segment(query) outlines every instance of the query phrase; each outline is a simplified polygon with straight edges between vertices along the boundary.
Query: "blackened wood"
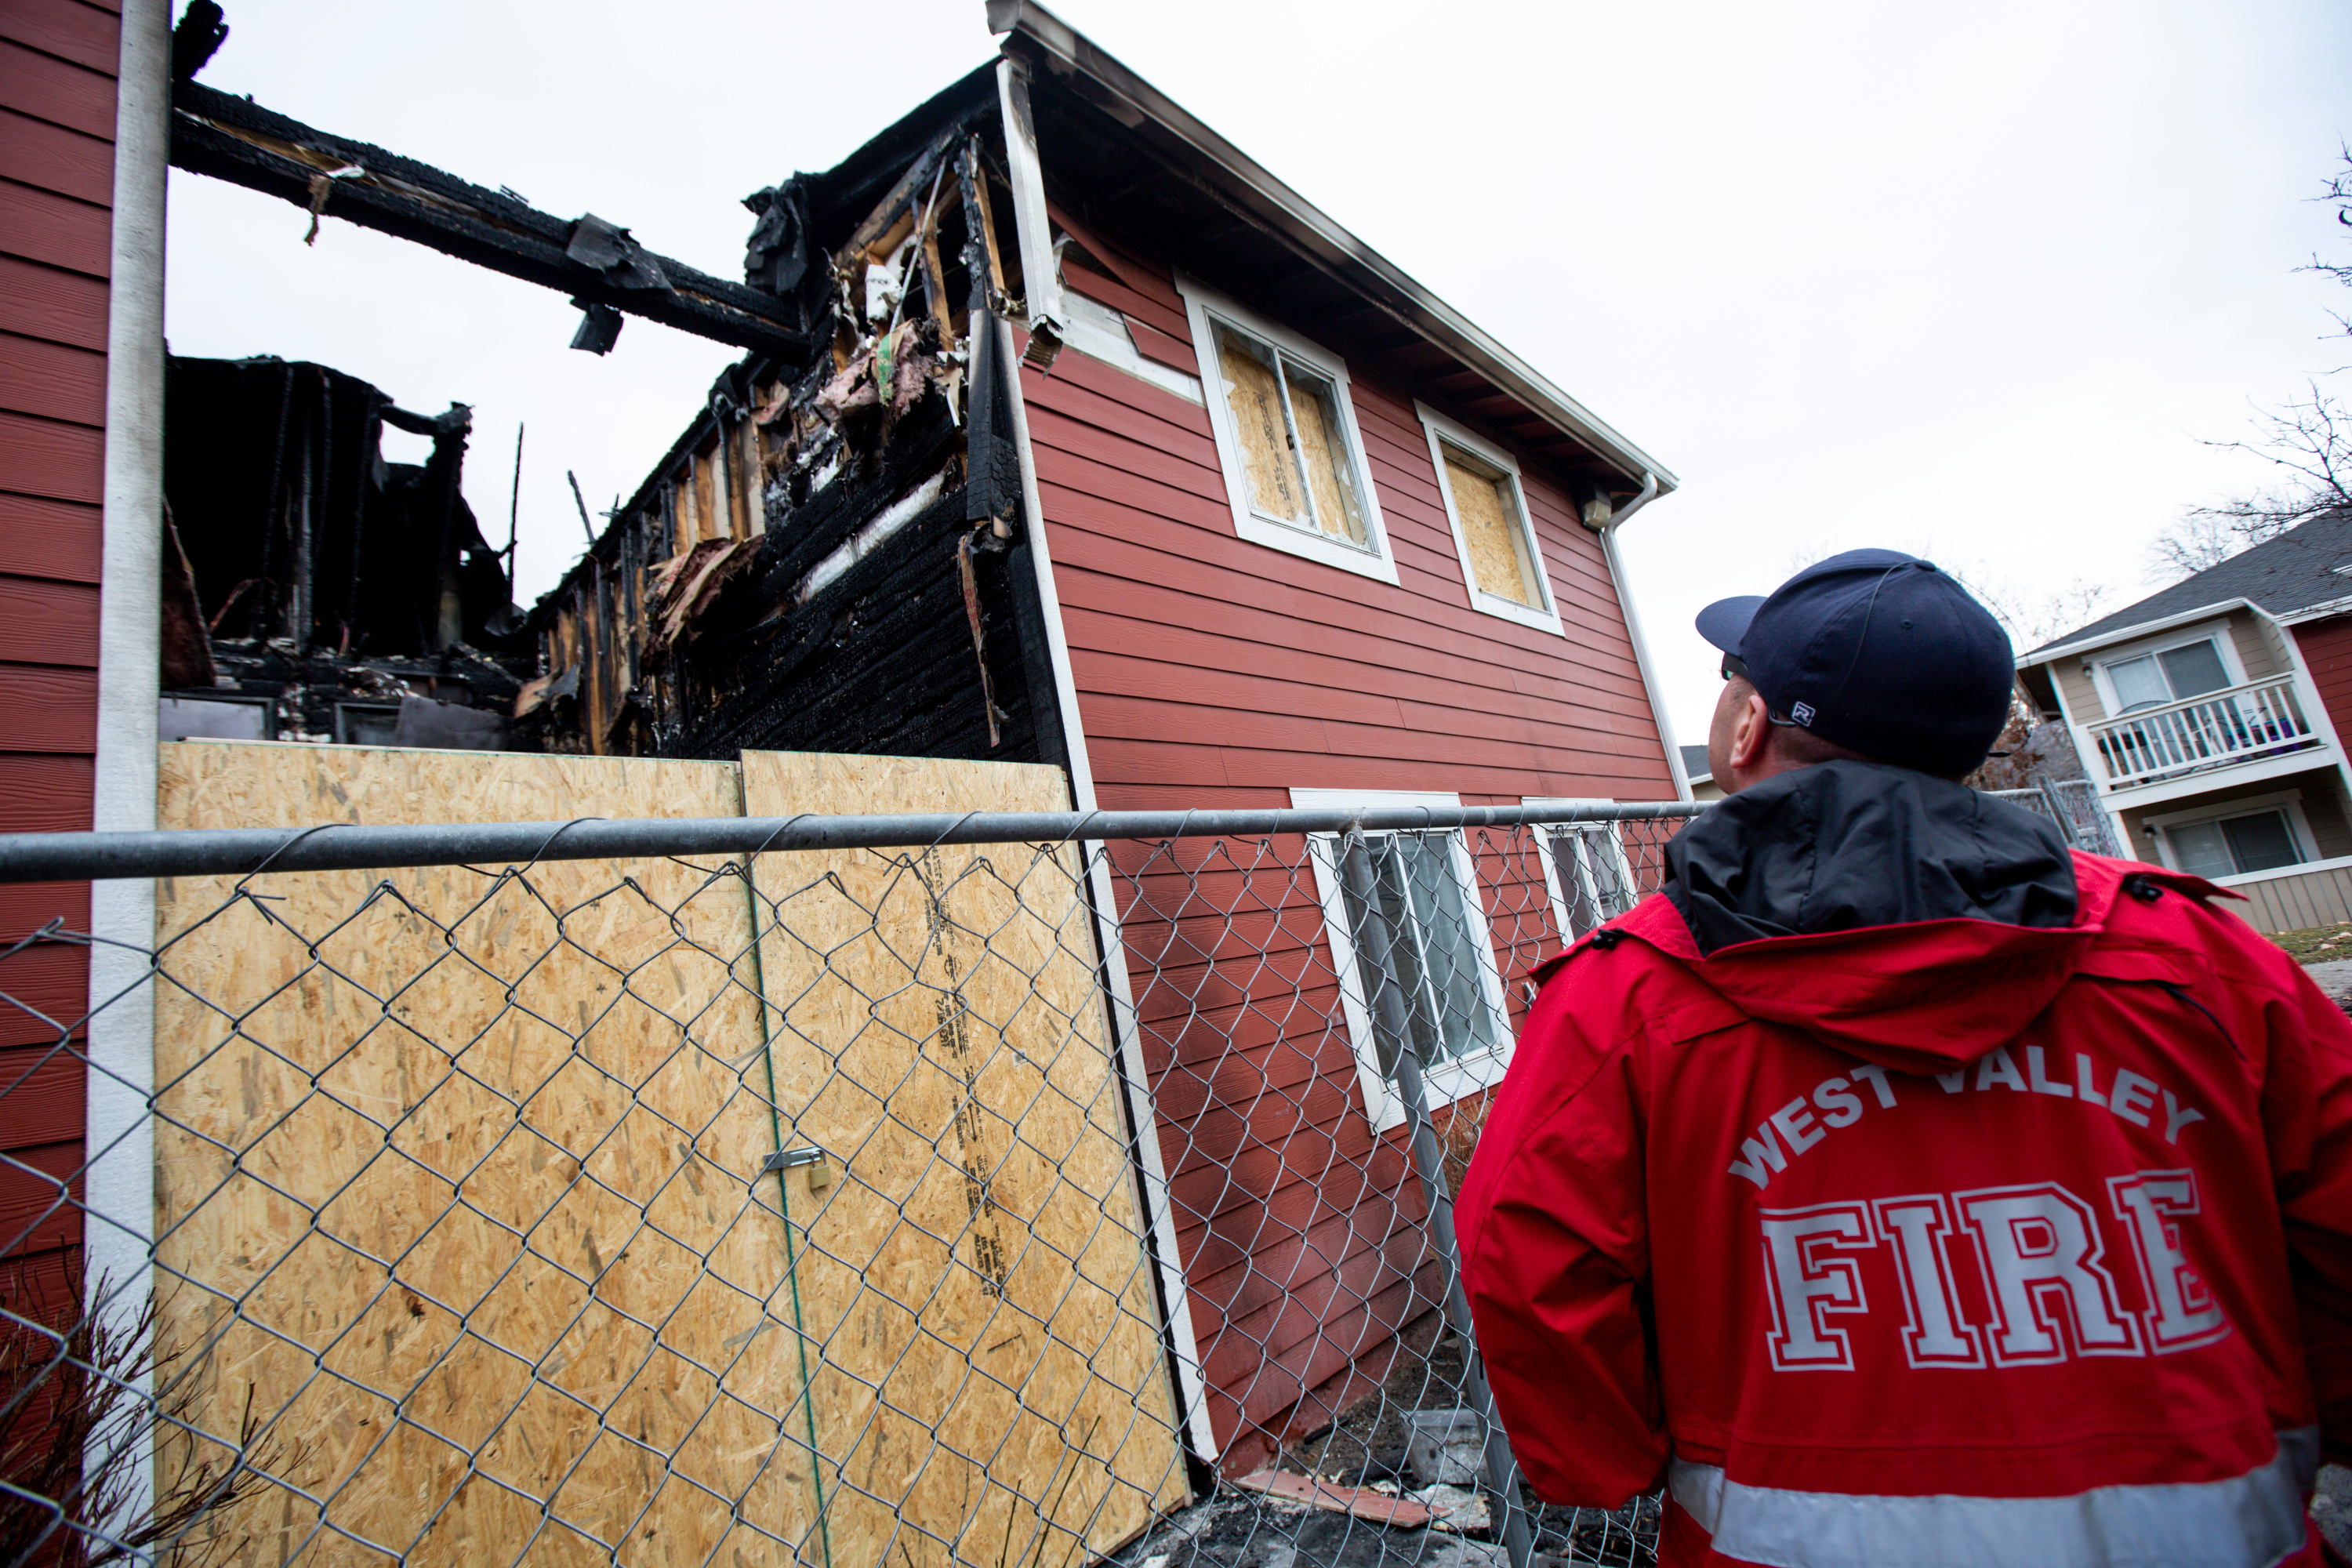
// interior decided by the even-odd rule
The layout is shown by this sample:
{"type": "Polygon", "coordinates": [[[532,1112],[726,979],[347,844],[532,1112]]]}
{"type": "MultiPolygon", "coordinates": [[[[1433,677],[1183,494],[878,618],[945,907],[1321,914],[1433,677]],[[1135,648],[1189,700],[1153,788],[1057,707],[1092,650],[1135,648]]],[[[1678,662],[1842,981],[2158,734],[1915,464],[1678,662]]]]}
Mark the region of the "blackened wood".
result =
{"type": "Polygon", "coordinates": [[[592,267],[570,255],[577,225],[383,149],[340,138],[193,81],[175,82],[171,159],[176,167],[222,179],[311,209],[314,178],[326,178],[326,212],[356,224],[417,242],[483,267],[718,341],[782,356],[795,364],[806,359],[814,337],[799,330],[795,307],[760,289],[710,277],[670,258],[636,250],[632,266],[592,267]],[[631,287],[621,276],[650,266],[667,286],[631,287]]]}

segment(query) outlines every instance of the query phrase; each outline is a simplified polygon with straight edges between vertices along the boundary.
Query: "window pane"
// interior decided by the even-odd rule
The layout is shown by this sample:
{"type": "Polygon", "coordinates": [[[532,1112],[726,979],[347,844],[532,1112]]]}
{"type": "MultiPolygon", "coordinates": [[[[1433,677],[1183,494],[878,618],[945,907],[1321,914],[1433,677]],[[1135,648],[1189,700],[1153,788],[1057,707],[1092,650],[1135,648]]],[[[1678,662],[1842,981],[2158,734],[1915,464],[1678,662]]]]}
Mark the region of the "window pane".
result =
{"type": "Polygon", "coordinates": [[[1283,363],[1299,437],[1301,461],[1312,488],[1317,517],[1321,531],[1363,548],[1370,548],[1369,533],[1331,383],[1292,360],[1283,363]]]}
{"type": "Polygon", "coordinates": [[[2220,824],[2209,822],[2168,828],[2166,834],[2181,869],[2210,879],[2233,875],[2237,870],[2230,847],[2220,824]]]}
{"type": "Polygon", "coordinates": [[[1545,605],[1527,544],[1523,524],[1508,479],[1445,445],[1446,475],[1463,530],[1476,590],[1539,610],[1545,605]]]}
{"type": "Polygon", "coordinates": [[[1264,346],[1220,322],[1215,325],[1216,356],[1242,456],[1248,502],[1255,510],[1297,526],[1308,526],[1303,489],[1289,441],[1272,357],[1264,346]]]}
{"type": "Polygon", "coordinates": [[[1632,908],[1637,900],[1634,891],[1627,883],[1622,848],[1614,827],[1595,827],[1580,830],[1580,847],[1598,904],[1601,921],[1612,919],[1632,908]]]}
{"type": "Polygon", "coordinates": [[[2284,812],[2273,811],[2225,820],[2221,826],[2238,873],[2248,873],[2294,865],[2303,860],[2284,812]]]}
{"type": "MultiPolygon", "coordinates": [[[[1391,960],[1402,1002],[1422,1061],[1431,1061],[1437,1038],[1417,944],[1413,938],[1404,869],[1395,851],[1393,837],[1377,837],[1369,840],[1382,921],[1391,942],[1391,960]]],[[[1369,954],[1369,928],[1364,910],[1346,879],[1342,868],[1342,894],[1355,950],[1360,990],[1371,1015],[1375,1050],[1383,1079],[1392,1079],[1402,1042],[1385,1024],[1379,1000],[1381,982],[1369,954]]],[[[1345,855],[1344,841],[1333,841],[1333,854],[1345,855]]]]}
{"type": "Polygon", "coordinates": [[[1427,985],[1437,1019],[1436,1050],[1423,1057],[1424,1061],[1457,1058],[1493,1048],[1497,1043],[1495,1021],[1484,985],[1479,949],[1486,938],[1482,916],[1475,921],[1454,862],[1454,833],[1397,836],[1410,879],[1411,892],[1427,971],[1427,985]]]}
{"type": "Polygon", "coordinates": [[[2179,648],[2167,650],[2158,656],[2175,700],[2183,700],[2224,689],[2231,683],[2213,641],[2208,639],[2179,648]]]}
{"type": "Polygon", "coordinates": [[[2142,657],[2109,664],[2105,668],[2123,711],[2127,712],[2168,702],[2173,697],[2153,656],[2142,657]]]}

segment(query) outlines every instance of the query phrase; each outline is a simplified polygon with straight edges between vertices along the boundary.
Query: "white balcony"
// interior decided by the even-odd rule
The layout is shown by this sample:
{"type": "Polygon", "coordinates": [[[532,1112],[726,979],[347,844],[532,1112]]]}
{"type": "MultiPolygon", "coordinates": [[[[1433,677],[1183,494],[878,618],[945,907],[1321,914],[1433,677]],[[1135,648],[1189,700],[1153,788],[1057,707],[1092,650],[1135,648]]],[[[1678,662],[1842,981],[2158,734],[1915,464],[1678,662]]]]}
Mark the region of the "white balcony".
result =
{"type": "Polygon", "coordinates": [[[2272,759],[2324,745],[2294,698],[2292,677],[2278,677],[2140,710],[2126,717],[2087,727],[2095,752],[2111,788],[2137,786],[2272,759]]]}

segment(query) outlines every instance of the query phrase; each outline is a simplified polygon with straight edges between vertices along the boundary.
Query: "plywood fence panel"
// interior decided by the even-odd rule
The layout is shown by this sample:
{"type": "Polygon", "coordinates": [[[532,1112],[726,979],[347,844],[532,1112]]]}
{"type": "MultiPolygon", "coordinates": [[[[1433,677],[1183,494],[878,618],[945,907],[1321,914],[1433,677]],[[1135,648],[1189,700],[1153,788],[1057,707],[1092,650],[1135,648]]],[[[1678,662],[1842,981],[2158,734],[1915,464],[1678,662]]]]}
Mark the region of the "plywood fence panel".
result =
{"type": "MultiPolygon", "coordinates": [[[[788,1180],[804,1331],[821,1364],[811,1375],[833,1563],[1083,1563],[1131,1536],[1187,1493],[1120,1102],[1075,852],[991,846],[913,851],[761,856],[752,872],[761,909],[761,966],[786,1142],[825,1151],[825,1186],[788,1180]]],[[[1068,800],[1059,770],[1022,764],[745,752],[747,813],[1061,810],[1068,800]]]]}
{"type": "MultiPolygon", "coordinates": [[[[775,1146],[755,993],[747,980],[751,905],[740,869],[716,859],[544,863],[521,879],[486,867],[272,876],[164,880],[158,892],[157,1140],[161,1342],[175,1349],[194,1436],[164,1444],[158,1468],[218,1457],[250,1420],[250,1452],[279,1482],[212,1521],[211,1561],[228,1563],[772,1563],[814,1525],[814,1472],[804,1446],[783,1228],[760,1165],[775,1146]]],[[[162,746],[161,825],[215,826],[737,814],[740,781],[727,763],[193,742],[162,746]]]]}

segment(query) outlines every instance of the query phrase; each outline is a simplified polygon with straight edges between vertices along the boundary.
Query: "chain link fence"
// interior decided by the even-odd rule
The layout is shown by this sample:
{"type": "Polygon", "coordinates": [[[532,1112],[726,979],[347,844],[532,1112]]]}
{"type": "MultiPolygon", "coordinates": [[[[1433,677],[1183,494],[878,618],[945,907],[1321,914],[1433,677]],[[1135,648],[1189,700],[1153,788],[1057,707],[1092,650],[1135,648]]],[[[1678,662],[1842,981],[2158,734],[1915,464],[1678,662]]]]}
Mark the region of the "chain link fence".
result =
{"type": "Polygon", "coordinates": [[[0,953],[0,1563],[808,1564],[811,1568],[1436,1563],[1651,1560],[1656,1500],[1612,1512],[1545,1506],[1522,1489],[1487,1395],[1457,1276],[1450,1205],[1544,957],[1654,888],[1684,806],[1070,817],[745,820],[91,837],[0,844],[0,880],[155,875],[156,943],[98,966],[124,975],[94,1009],[58,977],[86,936],[52,919],[0,953]]]}
{"type": "Polygon", "coordinates": [[[2113,858],[2127,858],[2116,840],[2111,819],[2101,805],[2096,786],[2088,779],[2042,780],[2031,787],[1985,792],[2056,821],[2075,848],[2113,858]]]}

